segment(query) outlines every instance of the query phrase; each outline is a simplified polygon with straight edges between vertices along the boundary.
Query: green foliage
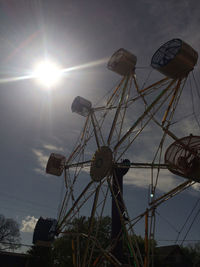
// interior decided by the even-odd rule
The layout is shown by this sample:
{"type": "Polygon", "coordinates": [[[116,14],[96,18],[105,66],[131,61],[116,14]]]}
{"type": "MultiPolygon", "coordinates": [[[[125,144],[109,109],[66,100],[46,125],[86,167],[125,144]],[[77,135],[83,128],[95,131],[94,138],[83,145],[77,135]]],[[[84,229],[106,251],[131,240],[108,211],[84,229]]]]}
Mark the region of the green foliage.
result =
{"type": "MultiPolygon", "coordinates": [[[[76,261],[78,267],[83,260],[83,257],[88,240],[88,233],[90,228],[92,229],[90,237],[89,245],[88,250],[88,255],[91,255],[91,267],[98,258],[98,266],[103,266],[103,261],[105,264],[105,257],[102,257],[102,253],[101,249],[110,249],[111,239],[111,217],[103,217],[99,222],[95,217],[93,220],[93,227],[91,228],[91,222],[89,218],[82,216],[84,217],[76,218],[67,226],[61,237],[57,238],[54,242],[52,248],[38,247],[33,247],[29,252],[34,258],[33,264],[29,267],[35,266],[39,267],[44,266],[52,267],[50,266],[58,267],[75,266],[73,261],[76,261]]],[[[136,243],[137,243],[142,257],[144,260],[145,250],[145,244],[144,239],[140,236],[133,235],[135,236],[128,236],[131,243],[136,251],[136,243]]],[[[130,246],[128,246],[128,239],[124,233],[123,237],[124,245],[124,264],[129,264],[134,265],[133,255],[131,255],[130,246]]],[[[156,242],[151,240],[151,244],[149,241],[149,247],[154,250],[156,246],[156,242]]]]}
{"type": "MultiPolygon", "coordinates": [[[[136,253],[138,253],[137,252],[136,243],[137,245],[140,253],[143,260],[144,260],[145,254],[145,241],[143,237],[139,235],[133,235],[135,236],[130,236],[130,239],[133,247],[136,253]]],[[[130,247],[130,246],[126,240],[124,240],[124,253],[125,257],[124,259],[124,263],[129,264],[130,264],[134,265],[134,261],[135,261],[131,252],[130,247]]],[[[149,250],[150,251],[155,251],[156,245],[157,245],[155,240],[149,240],[148,244],[149,250]]]]}
{"type": "MultiPolygon", "coordinates": [[[[39,267],[42,266],[49,266],[60,267],[73,266],[73,256],[79,260],[83,260],[82,258],[84,253],[88,238],[88,231],[91,223],[89,218],[83,217],[75,218],[72,222],[65,230],[62,236],[56,239],[53,244],[52,248],[39,247],[33,246],[31,250],[28,251],[29,254],[33,256],[34,259],[30,267],[35,266],[39,267]],[[72,249],[74,245],[74,250],[72,249]]],[[[99,222],[95,217],[93,221],[93,226],[91,234],[92,240],[91,238],[88,255],[92,254],[91,263],[95,261],[99,255],[101,255],[99,247],[105,248],[109,246],[110,242],[111,224],[111,218],[107,216],[102,218],[99,222]]]]}
{"type": "MultiPolygon", "coordinates": [[[[65,233],[62,237],[57,239],[54,243],[53,248],[53,253],[55,261],[55,266],[61,266],[59,267],[69,266],[73,266],[73,254],[76,259],[81,260],[83,256],[87,243],[88,237],[88,230],[90,227],[90,223],[91,223],[89,219],[85,217],[81,217],[78,219],[74,219],[71,225],[66,229],[65,233]],[[72,248],[74,243],[74,252],[72,248]]],[[[90,261],[94,262],[100,254],[99,246],[106,248],[110,243],[111,221],[110,217],[107,216],[102,218],[100,222],[94,218],[93,223],[93,229],[91,233],[91,238],[89,249],[89,254],[91,253],[92,256],[90,261]]]]}
{"type": "MultiPolygon", "coordinates": [[[[64,235],[56,240],[53,246],[54,264],[61,267],[68,266],[73,266],[73,257],[72,242],[74,242],[74,249],[75,251],[74,256],[82,262],[87,240],[87,236],[90,223],[90,219],[85,217],[81,217],[78,219],[74,219],[72,223],[66,230],[64,235]],[[80,235],[76,235],[77,232],[80,235]],[[76,254],[79,252],[79,255],[76,254]]],[[[111,218],[107,216],[102,218],[99,224],[97,220],[98,219],[94,219],[93,226],[93,230],[91,234],[93,239],[90,242],[89,255],[92,249],[92,245],[94,245],[93,250],[91,261],[93,264],[99,257],[99,261],[103,261],[102,253],[99,247],[105,249],[110,247],[111,229],[111,218]],[[98,231],[96,230],[98,226],[98,231]],[[95,233],[99,233],[96,235],[95,233]]],[[[144,239],[140,236],[133,236],[128,237],[136,251],[136,242],[139,248],[142,258],[144,258],[145,250],[144,239]]],[[[124,234],[123,238],[124,244],[124,263],[129,264],[134,262],[133,256],[130,251],[130,246],[128,246],[127,238],[124,234]]],[[[156,242],[151,240],[151,245],[149,241],[149,247],[154,248],[156,247],[156,242]]]]}
{"type": "Polygon", "coordinates": [[[190,245],[186,247],[173,245],[170,247],[177,247],[169,253],[164,254],[162,250],[160,252],[159,248],[156,248],[155,261],[155,267],[162,267],[164,261],[166,267],[183,267],[181,266],[188,267],[199,267],[200,265],[200,243],[196,243],[195,245],[190,245]]]}
{"type": "Polygon", "coordinates": [[[192,246],[191,244],[186,247],[181,247],[182,250],[185,256],[187,261],[190,265],[187,266],[195,267],[199,267],[200,265],[200,242],[193,244],[192,246]]]}

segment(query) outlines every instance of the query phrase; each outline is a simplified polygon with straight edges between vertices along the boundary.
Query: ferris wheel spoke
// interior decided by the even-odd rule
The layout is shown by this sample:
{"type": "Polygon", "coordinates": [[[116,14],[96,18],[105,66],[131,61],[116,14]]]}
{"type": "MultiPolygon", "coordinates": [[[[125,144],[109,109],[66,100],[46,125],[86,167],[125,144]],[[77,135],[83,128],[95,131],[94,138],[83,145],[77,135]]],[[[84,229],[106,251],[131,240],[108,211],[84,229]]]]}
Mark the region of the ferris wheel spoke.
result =
{"type": "Polygon", "coordinates": [[[68,189],[65,193],[64,199],[63,199],[60,210],[58,216],[58,221],[60,221],[63,215],[63,211],[65,206],[66,201],[67,203],[68,189]]]}
{"type": "MultiPolygon", "coordinates": [[[[162,120],[162,125],[166,124],[165,125],[166,128],[169,129],[172,120],[175,112],[176,107],[180,98],[181,92],[182,94],[182,89],[180,88],[182,80],[183,79],[179,79],[177,82],[176,86],[174,88],[174,92],[169,103],[168,107],[165,112],[164,116],[162,120]],[[168,116],[168,120],[167,118],[168,116]],[[167,125],[166,123],[167,121],[167,125]]],[[[152,163],[154,163],[158,157],[158,161],[160,165],[161,161],[163,150],[164,143],[167,135],[168,134],[164,131],[160,142],[157,150],[154,156],[152,163]]],[[[156,189],[158,182],[159,175],[160,171],[160,167],[158,167],[156,175],[156,177],[154,180],[154,173],[152,169],[151,174],[151,193],[153,196],[154,199],[156,189]]],[[[153,118],[154,122],[156,122],[156,120],[157,119],[153,118]]],[[[177,154],[178,152],[178,148],[176,152],[177,154]]],[[[181,149],[180,147],[179,150],[181,149]]],[[[176,156],[175,154],[174,157],[176,156]]]]}
{"type": "Polygon", "coordinates": [[[170,111],[170,108],[171,110],[173,104],[176,99],[177,93],[178,95],[179,90],[182,80],[183,79],[179,79],[175,88],[174,87],[174,92],[171,99],[169,104],[168,107],[165,112],[162,120],[162,124],[164,124],[166,121],[168,115],[170,111]]]}
{"type": "Polygon", "coordinates": [[[122,89],[120,101],[116,110],[112,124],[108,137],[107,142],[107,143],[109,146],[114,132],[114,131],[118,118],[122,105],[126,96],[126,92],[128,83],[130,78],[130,76],[127,76],[125,82],[124,87],[122,89]]]}
{"type": "Polygon", "coordinates": [[[66,165],[68,165],[72,162],[83,152],[87,142],[92,138],[92,133],[90,129],[91,127],[90,123],[89,116],[87,116],[83,129],[79,137],[76,145],[72,152],[68,158],[66,162],[66,165]]]}
{"type": "Polygon", "coordinates": [[[64,172],[65,187],[66,189],[65,195],[61,206],[59,214],[58,221],[61,221],[64,215],[64,213],[67,209],[71,199],[72,202],[74,202],[74,197],[72,188],[73,186],[73,182],[70,176],[69,170],[65,169],[64,172]]]}
{"type": "Polygon", "coordinates": [[[103,145],[105,145],[105,142],[103,136],[101,127],[103,123],[106,116],[106,112],[104,115],[102,120],[98,121],[96,117],[95,112],[92,112],[91,114],[92,122],[94,130],[96,141],[98,148],[99,148],[103,145]]]}
{"type": "MultiPolygon", "coordinates": [[[[73,197],[72,202],[72,207],[68,212],[63,218],[62,221],[61,220],[61,216],[58,218],[60,218],[59,221],[61,221],[61,223],[59,223],[59,229],[63,229],[66,225],[66,224],[74,219],[77,214],[79,214],[80,211],[84,205],[88,205],[89,201],[90,201],[92,196],[96,193],[97,190],[99,190],[98,188],[99,186],[101,190],[101,194],[103,194],[103,200],[98,203],[97,203],[95,216],[98,216],[97,208],[99,210],[101,219],[106,202],[108,194],[108,192],[103,192],[102,188],[104,183],[105,183],[105,179],[101,181],[100,185],[96,186],[94,182],[93,181],[86,186],[86,187],[76,200],[75,200],[74,196],[71,197],[73,197]],[[92,183],[93,184],[93,188],[89,189],[89,187],[92,183]]],[[[73,193],[73,191],[71,188],[71,195],[70,193],[68,194],[66,202],[66,203],[62,205],[64,206],[65,210],[67,209],[67,199],[68,201],[73,193]]]]}
{"type": "Polygon", "coordinates": [[[97,131],[94,119],[92,112],[91,114],[91,119],[93,126],[95,138],[98,149],[100,149],[100,144],[99,139],[97,133],[97,131]]]}
{"type": "Polygon", "coordinates": [[[78,167],[82,167],[82,168],[90,166],[91,160],[86,160],[88,161],[82,161],[73,163],[66,165],[66,169],[69,169],[78,167]]]}
{"type": "MultiPolygon", "coordinates": [[[[100,195],[101,194],[103,194],[103,200],[99,202],[96,206],[96,210],[98,210],[101,206],[101,210],[95,214],[96,223],[94,231],[94,232],[91,236],[90,234],[90,239],[93,239],[97,241],[99,236],[100,226],[102,219],[104,211],[104,210],[106,203],[109,190],[108,186],[104,185],[106,186],[106,191],[105,193],[102,189],[103,183],[100,189],[101,189],[100,195]]],[[[88,266],[90,266],[92,259],[93,254],[96,247],[98,247],[98,246],[97,242],[93,242],[90,250],[90,254],[88,262],[88,266]]],[[[108,250],[107,253],[109,252],[108,250]]]]}
{"type": "Polygon", "coordinates": [[[103,116],[103,120],[99,122],[98,121],[95,115],[95,113],[93,114],[96,125],[97,125],[97,129],[99,133],[101,141],[102,141],[103,145],[105,145],[104,137],[103,136],[101,126],[103,124],[105,117],[106,116],[103,116]]]}
{"type": "Polygon", "coordinates": [[[82,265],[83,267],[88,266],[90,266],[88,265],[90,264],[86,265],[87,262],[86,262],[88,254],[89,245],[90,241],[90,237],[92,233],[94,225],[94,219],[95,213],[97,206],[98,199],[101,185],[101,183],[99,184],[97,188],[95,193],[93,205],[91,212],[89,223],[89,228],[87,240],[85,250],[83,256],[83,265],[82,265]]]}
{"type": "MultiPolygon", "coordinates": [[[[152,85],[145,88],[141,90],[140,90],[136,79],[134,75],[134,83],[137,91],[139,95],[133,97],[129,99],[127,103],[128,103],[127,107],[128,107],[132,104],[138,100],[142,98],[144,101],[144,97],[149,94],[169,85],[170,81],[169,78],[165,78],[157,82],[152,85]]],[[[144,104],[147,105],[147,103],[144,104]]]]}
{"type": "MultiPolygon", "coordinates": [[[[127,132],[118,142],[115,146],[114,148],[114,152],[129,136],[130,136],[133,131],[138,125],[148,114],[159,101],[169,90],[173,84],[174,84],[176,80],[172,80],[170,84],[163,90],[153,102],[149,105],[145,111],[137,120],[133,125],[127,132]]],[[[150,119],[149,120],[150,122],[150,119]]]]}
{"type": "Polygon", "coordinates": [[[155,207],[157,207],[164,202],[176,195],[185,190],[191,186],[195,184],[195,182],[191,180],[189,180],[181,184],[169,191],[169,192],[154,200],[150,203],[148,204],[153,208],[151,209],[155,209],[155,207]]]}
{"type": "Polygon", "coordinates": [[[109,107],[112,102],[113,99],[115,95],[116,95],[124,81],[126,77],[125,75],[121,80],[117,87],[115,89],[111,96],[108,100],[106,106],[107,107],[109,107]]]}
{"type": "Polygon", "coordinates": [[[165,82],[170,80],[169,79],[167,76],[166,78],[164,78],[156,82],[145,88],[141,90],[138,91],[141,93],[142,93],[150,89],[155,88],[159,85],[161,85],[165,82]]]}
{"type": "Polygon", "coordinates": [[[122,134],[123,126],[124,126],[125,116],[127,111],[129,96],[130,96],[131,82],[130,85],[127,91],[126,100],[123,106],[123,108],[121,112],[123,114],[120,114],[121,118],[121,121],[119,121],[119,128],[118,126],[119,130],[118,128],[117,138],[115,142],[118,142],[119,141],[122,134]]]}
{"type": "MultiPolygon", "coordinates": [[[[130,132],[128,136],[127,135],[128,142],[125,138],[124,141],[116,148],[115,152],[118,151],[118,155],[117,159],[118,161],[129,148],[135,140],[145,128],[150,121],[152,120],[156,122],[157,122],[154,116],[163,105],[168,97],[170,96],[168,95],[166,95],[166,96],[163,100],[156,108],[153,112],[151,112],[149,116],[146,114],[148,116],[143,116],[140,122],[141,126],[140,126],[139,130],[130,132]],[[126,146],[125,144],[123,148],[122,145],[122,143],[123,145],[125,141],[126,142],[126,146]]],[[[163,127],[161,124],[161,128],[163,127]]]]}
{"type": "MultiPolygon", "coordinates": [[[[78,204],[80,201],[84,196],[84,195],[89,189],[93,183],[93,181],[90,181],[86,186],[79,196],[78,197],[70,209],[58,225],[58,229],[62,229],[67,219],[75,209],[78,204]]],[[[90,193],[92,194],[88,196],[90,197],[95,191],[95,190],[90,193]]]]}

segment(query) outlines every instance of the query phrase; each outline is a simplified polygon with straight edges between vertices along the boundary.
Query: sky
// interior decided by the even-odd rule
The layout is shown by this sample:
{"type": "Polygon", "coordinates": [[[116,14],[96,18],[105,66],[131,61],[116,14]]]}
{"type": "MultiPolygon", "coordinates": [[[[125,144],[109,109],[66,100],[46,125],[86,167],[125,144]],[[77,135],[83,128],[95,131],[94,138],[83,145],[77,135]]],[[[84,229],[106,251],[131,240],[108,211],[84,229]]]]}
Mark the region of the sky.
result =
{"type": "MultiPolygon", "coordinates": [[[[49,155],[53,152],[69,156],[80,132],[84,124],[84,118],[71,113],[71,104],[74,98],[79,95],[89,100],[93,103],[99,103],[107,92],[114,89],[120,79],[119,75],[107,69],[107,59],[117,50],[122,47],[130,51],[137,56],[137,65],[136,74],[139,83],[142,87],[147,76],[151,74],[151,81],[156,81],[164,77],[156,71],[152,72],[150,66],[151,57],[162,44],[174,38],[179,38],[188,43],[199,53],[200,42],[199,27],[200,22],[199,13],[200,3],[196,0],[167,1],[151,0],[130,1],[108,0],[97,1],[87,0],[82,1],[46,0],[0,0],[0,123],[1,127],[0,136],[1,143],[0,166],[0,212],[7,217],[15,219],[20,224],[22,243],[31,244],[34,225],[40,216],[53,218],[57,217],[64,192],[64,185],[63,178],[45,174],[45,168],[49,155]],[[46,57],[52,59],[65,69],[93,62],[90,66],[65,73],[61,83],[52,90],[46,90],[32,79],[26,77],[32,72],[35,64],[46,57]],[[93,63],[102,60],[101,65],[93,63]]],[[[199,199],[199,186],[196,185],[163,204],[158,210],[156,238],[161,246],[174,242],[187,217],[199,199]]],[[[124,197],[130,214],[133,218],[146,209],[148,200],[150,177],[150,172],[146,170],[131,169],[124,179],[124,197]]],[[[180,138],[191,133],[199,135],[199,128],[194,117],[186,118],[182,115],[194,113],[193,107],[195,103],[195,112],[199,117],[198,102],[198,96],[192,104],[190,90],[195,87],[194,78],[191,73],[191,82],[186,85],[175,115],[176,119],[181,121],[172,127],[175,134],[180,138]]],[[[127,156],[135,162],[151,162],[162,133],[152,124],[146,129],[127,156]]],[[[160,173],[158,194],[165,193],[185,180],[172,174],[167,169],[160,173]]],[[[191,243],[200,240],[200,234],[198,225],[200,218],[198,212],[199,202],[193,214],[197,213],[197,217],[186,239],[191,243]]],[[[142,110],[143,106],[136,106],[135,113],[130,113],[127,117],[127,125],[136,120],[138,113],[142,110]]],[[[194,71],[195,80],[199,85],[199,62],[194,71]]],[[[136,226],[136,233],[143,235],[143,226],[136,226]]],[[[174,141],[168,138],[168,145],[174,141]]],[[[91,155],[96,151],[87,151],[91,155]]],[[[189,222],[185,230],[186,232],[191,222],[189,222]]],[[[181,232],[183,238],[185,232],[181,232]]]]}

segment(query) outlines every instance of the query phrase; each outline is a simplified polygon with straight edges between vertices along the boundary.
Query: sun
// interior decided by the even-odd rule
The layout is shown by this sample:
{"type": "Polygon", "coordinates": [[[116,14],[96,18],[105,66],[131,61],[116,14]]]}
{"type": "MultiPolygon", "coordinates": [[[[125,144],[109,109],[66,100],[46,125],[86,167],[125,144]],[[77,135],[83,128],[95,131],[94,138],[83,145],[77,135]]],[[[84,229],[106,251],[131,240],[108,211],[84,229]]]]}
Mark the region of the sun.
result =
{"type": "Polygon", "coordinates": [[[48,60],[44,60],[36,64],[34,70],[34,77],[38,83],[44,87],[44,88],[49,89],[54,87],[54,89],[56,85],[58,85],[61,80],[61,77],[63,73],[60,67],[55,63],[48,60]]]}

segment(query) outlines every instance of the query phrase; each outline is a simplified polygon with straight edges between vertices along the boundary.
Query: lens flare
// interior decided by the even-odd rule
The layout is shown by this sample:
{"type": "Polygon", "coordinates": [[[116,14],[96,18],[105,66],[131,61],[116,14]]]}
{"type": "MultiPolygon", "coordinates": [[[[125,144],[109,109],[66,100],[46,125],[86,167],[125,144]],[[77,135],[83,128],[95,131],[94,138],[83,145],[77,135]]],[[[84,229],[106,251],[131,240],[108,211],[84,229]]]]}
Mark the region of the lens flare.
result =
{"type": "Polygon", "coordinates": [[[49,88],[53,87],[59,83],[61,79],[62,73],[63,73],[61,69],[57,64],[49,61],[42,61],[35,66],[35,70],[33,74],[33,75],[40,84],[47,88],[49,88]]]}
{"type": "Polygon", "coordinates": [[[48,60],[41,61],[41,62],[36,64],[32,71],[27,71],[28,74],[20,76],[9,77],[3,78],[0,77],[0,84],[5,83],[15,82],[25,80],[35,80],[41,85],[48,90],[56,87],[62,79],[64,75],[65,76],[70,72],[77,71],[85,69],[92,68],[96,67],[100,65],[104,65],[108,60],[108,58],[103,58],[101,59],[74,66],[66,68],[62,68],[58,65],[52,61],[48,60]]]}

